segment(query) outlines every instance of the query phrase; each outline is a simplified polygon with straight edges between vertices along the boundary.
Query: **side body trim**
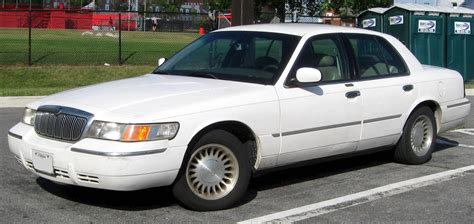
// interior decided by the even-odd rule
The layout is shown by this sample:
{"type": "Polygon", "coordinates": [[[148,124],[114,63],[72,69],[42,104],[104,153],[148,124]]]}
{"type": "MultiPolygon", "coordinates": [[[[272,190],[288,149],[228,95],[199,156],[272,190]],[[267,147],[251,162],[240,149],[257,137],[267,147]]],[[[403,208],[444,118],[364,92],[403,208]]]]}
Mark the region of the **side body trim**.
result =
{"type": "Polygon", "coordinates": [[[470,104],[470,101],[466,101],[466,102],[459,103],[446,106],[448,107],[446,108],[451,108],[465,105],[470,104]]]}
{"type": "MultiPolygon", "coordinates": [[[[281,136],[287,136],[292,135],[305,133],[310,132],[318,131],[322,130],[329,129],[337,128],[347,126],[357,125],[362,123],[361,121],[357,121],[355,122],[351,122],[339,124],[312,128],[305,129],[292,131],[282,133],[281,136]]],[[[278,135],[277,133],[276,135],[278,135]]]]}
{"type": "Polygon", "coordinates": [[[102,152],[84,149],[76,148],[71,148],[71,151],[74,152],[88,154],[101,156],[118,157],[137,156],[153,154],[160,153],[166,151],[166,148],[162,149],[150,150],[145,151],[125,152],[102,152]]]}
{"type": "Polygon", "coordinates": [[[392,119],[399,118],[403,115],[401,114],[397,115],[395,115],[383,117],[371,119],[365,120],[362,122],[367,123],[377,122],[379,121],[388,120],[392,119]]]}
{"type": "Polygon", "coordinates": [[[9,135],[13,137],[21,140],[22,138],[22,136],[17,134],[15,134],[9,131],[8,134],[9,135]]]}
{"type": "Polygon", "coordinates": [[[360,121],[351,122],[338,124],[325,126],[311,128],[298,130],[291,131],[280,133],[282,134],[276,133],[272,134],[273,137],[281,137],[293,135],[306,133],[308,132],[312,132],[329,129],[338,128],[348,126],[356,125],[364,123],[369,123],[382,121],[392,119],[399,118],[403,115],[401,114],[397,114],[399,115],[395,115],[377,118],[360,121]]]}

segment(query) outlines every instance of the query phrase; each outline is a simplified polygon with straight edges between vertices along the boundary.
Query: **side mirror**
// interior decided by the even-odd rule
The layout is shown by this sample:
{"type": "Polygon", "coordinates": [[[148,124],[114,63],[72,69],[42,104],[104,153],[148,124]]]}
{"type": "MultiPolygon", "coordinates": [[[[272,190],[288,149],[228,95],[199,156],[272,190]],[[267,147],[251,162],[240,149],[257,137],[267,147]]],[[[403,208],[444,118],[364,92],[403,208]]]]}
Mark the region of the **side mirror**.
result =
{"type": "Polygon", "coordinates": [[[304,67],[303,68],[299,68],[296,73],[296,79],[299,83],[303,84],[316,83],[321,81],[322,77],[320,70],[316,69],[317,68],[304,67]]]}
{"type": "Polygon", "coordinates": [[[166,60],[166,58],[159,58],[158,62],[158,66],[161,66],[166,60]]]}

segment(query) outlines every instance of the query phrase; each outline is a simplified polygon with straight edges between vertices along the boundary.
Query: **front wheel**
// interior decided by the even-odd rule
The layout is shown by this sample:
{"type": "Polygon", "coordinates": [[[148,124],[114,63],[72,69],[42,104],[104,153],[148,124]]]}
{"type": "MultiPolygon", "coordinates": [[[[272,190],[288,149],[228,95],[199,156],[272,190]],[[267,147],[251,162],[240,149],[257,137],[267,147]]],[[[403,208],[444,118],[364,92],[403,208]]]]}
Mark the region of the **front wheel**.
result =
{"type": "Polygon", "coordinates": [[[174,196],[185,206],[195,210],[215,210],[228,208],[236,203],[246,192],[251,175],[251,171],[247,153],[244,149],[243,145],[237,137],[223,130],[214,130],[204,135],[195,145],[185,159],[180,175],[174,185],[173,190],[174,196]]]}
{"type": "Polygon", "coordinates": [[[402,136],[395,149],[394,157],[397,162],[415,165],[424,163],[430,160],[434,149],[437,135],[437,127],[433,112],[429,107],[420,107],[413,112],[408,119],[403,130],[402,136]]]}

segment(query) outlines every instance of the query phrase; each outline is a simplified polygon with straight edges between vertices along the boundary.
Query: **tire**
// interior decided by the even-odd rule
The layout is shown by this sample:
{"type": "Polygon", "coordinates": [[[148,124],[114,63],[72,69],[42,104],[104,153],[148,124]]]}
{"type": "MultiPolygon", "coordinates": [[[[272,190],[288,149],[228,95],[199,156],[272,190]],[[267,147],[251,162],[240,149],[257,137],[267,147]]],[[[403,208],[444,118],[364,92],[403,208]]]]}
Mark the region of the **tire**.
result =
{"type": "Polygon", "coordinates": [[[424,106],[415,110],[409,117],[404,127],[402,135],[394,151],[394,158],[396,162],[412,165],[416,165],[426,163],[431,159],[437,136],[437,127],[433,112],[430,108],[424,106]]]}
{"type": "Polygon", "coordinates": [[[202,136],[187,154],[184,161],[179,174],[173,186],[173,193],[176,199],[184,206],[191,209],[201,211],[209,211],[229,208],[235,204],[245,195],[251,176],[251,167],[249,163],[249,156],[242,142],[236,137],[228,132],[221,130],[213,130],[202,136]]]}

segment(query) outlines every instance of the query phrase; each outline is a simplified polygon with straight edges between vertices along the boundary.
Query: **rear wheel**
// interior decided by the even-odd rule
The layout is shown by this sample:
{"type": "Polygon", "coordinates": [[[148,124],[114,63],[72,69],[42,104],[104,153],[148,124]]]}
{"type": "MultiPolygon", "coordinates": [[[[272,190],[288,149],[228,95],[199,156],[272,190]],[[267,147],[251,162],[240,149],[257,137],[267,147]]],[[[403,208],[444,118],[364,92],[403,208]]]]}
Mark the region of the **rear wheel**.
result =
{"type": "Polygon", "coordinates": [[[396,147],[394,155],[395,160],[401,163],[417,165],[424,163],[430,160],[434,149],[437,135],[437,127],[433,112],[429,107],[420,107],[411,114],[405,125],[401,138],[396,147]]]}
{"type": "Polygon", "coordinates": [[[173,192],[176,198],[185,206],[195,210],[214,210],[227,208],[235,204],[245,193],[250,179],[251,173],[247,152],[244,149],[243,145],[236,136],[222,130],[214,130],[204,135],[195,145],[186,158],[179,176],[173,187],[173,192]]]}

